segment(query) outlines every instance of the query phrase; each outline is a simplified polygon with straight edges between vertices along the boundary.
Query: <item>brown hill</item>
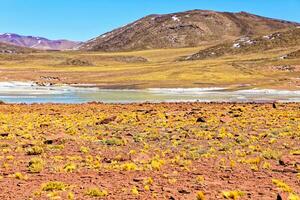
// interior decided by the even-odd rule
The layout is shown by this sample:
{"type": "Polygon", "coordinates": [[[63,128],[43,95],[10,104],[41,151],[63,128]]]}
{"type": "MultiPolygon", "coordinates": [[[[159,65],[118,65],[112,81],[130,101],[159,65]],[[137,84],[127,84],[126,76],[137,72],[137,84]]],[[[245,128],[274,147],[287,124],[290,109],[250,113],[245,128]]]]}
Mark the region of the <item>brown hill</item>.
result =
{"type": "Polygon", "coordinates": [[[15,54],[30,53],[38,51],[33,49],[22,47],[21,47],[9,44],[3,43],[0,42],[0,54],[15,54]]]}
{"type": "Polygon", "coordinates": [[[299,26],[300,24],[281,20],[272,19],[251,14],[245,12],[235,13],[200,10],[195,10],[191,11],[162,15],[151,15],[143,18],[123,27],[119,28],[88,41],[78,48],[82,50],[101,51],[120,51],[139,50],[161,48],[169,48],[190,47],[208,44],[214,44],[217,42],[232,40],[236,39],[242,36],[249,36],[266,34],[285,29],[299,26]]]}
{"type": "Polygon", "coordinates": [[[296,28],[286,31],[282,32],[278,32],[263,36],[253,38],[251,37],[243,37],[238,39],[233,42],[229,42],[221,44],[202,50],[197,53],[186,57],[180,59],[182,60],[198,60],[210,58],[214,58],[219,57],[225,55],[234,55],[244,53],[249,53],[262,52],[268,50],[279,48],[288,48],[294,46],[300,46],[300,28],[296,28]]]}

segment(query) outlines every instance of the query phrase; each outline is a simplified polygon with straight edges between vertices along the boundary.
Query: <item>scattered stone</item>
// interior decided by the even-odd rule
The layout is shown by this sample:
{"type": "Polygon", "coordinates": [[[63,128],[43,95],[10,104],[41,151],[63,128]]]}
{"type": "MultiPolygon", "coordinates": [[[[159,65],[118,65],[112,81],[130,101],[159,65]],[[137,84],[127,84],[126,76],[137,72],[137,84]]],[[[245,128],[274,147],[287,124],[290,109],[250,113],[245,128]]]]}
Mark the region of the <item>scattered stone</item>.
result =
{"type": "Polygon", "coordinates": [[[190,194],[190,192],[185,188],[181,188],[177,191],[181,194],[190,194]]]}
{"type": "Polygon", "coordinates": [[[277,198],[276,200],[283,200],[280,194],[279,195],[278,193],[277,198]]]}
{"type": "Polygon", "coordinates": [[[107,118],[99,122],[96,122],[96,125],[100,125],[109,124],[111,122],[115,121],[117,117],[116,116],[112,116],[114,117],[107,118]]]}
{"type": "Polygon", "coordinates": [[[167,187],[163,187],[162,190],[162,191],[170,193],[175,193],[175,189],[167,187]]]}
{"type": "Polygon", "coordinates": [[[141,182],[145,179],[141,177],[137,178],[133,178],[133,181],[136,182],[141,182]]]}
{"type": "Polygon", "coordinates": [[[40,79],[48,81],[60,81],[60,78],[59,77],[45,76],[41,76],[40,79]]]}
{"type": "Polygon", "coordinates": [[[232,121],[232,120],[233,119],[228,116],[223,116],[225,117],[221,117],[220,121],[223,123],[228,123],[232,121]]]}
{"type": "Polygon", "coordinates": [[[207,122],[206,121],[203,117],[199,117],[196,122],[198,123],[202,122],[201,123],[207,122]]]}
{"type": "Polygon", "coordinates": [[[43,143],[47,145],[55,145],[53,144],[58,145],[66,143],[64,142],[65,138],[59,137],[49,137],[51,138],[46,138],[43,143]]]}
{"type": "Polygon", "coordinates": [[[293,72],[295,71],[295,67],[290,65],[283,65],[279,66],[275,66],[271,68],[274,68],[272,69],[278,71],[293,72]]]}
{"type": "Polygon", "coordinates": [[[9,133],[0,133],[0,136],[3,137],[8,137],[9,135],[9,133]]]}

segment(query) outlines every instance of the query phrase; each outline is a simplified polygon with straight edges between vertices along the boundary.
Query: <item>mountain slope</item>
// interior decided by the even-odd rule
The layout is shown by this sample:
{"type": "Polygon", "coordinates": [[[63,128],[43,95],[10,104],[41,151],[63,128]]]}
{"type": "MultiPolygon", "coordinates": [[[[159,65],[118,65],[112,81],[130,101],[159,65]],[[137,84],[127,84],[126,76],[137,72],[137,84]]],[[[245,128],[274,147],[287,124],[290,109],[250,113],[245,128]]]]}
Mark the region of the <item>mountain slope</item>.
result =
{"type": "Polygon", "coordinates": [[[65,50],[72,49],[76,47],[80,44],[80,42],[76,42],[65,40],[50,40],[45,38],[39,37],[27,36],[23,36],[16,34],[7,33],[3,34],[0,34],[0,42],[1,42],[18,46],[32,48],[43,50],[65,50]]]}
{"type": "Polygon", "coordinates": [[[22,47],[14,45],[4,43],[0,42],[0,54],[15,54],[30,53],[38,51],[36,50],[24,47],[22,47]]]}
{"type": "Polygon", "coordinates": [[[202,50],[199,52],[190,56],[188,56],[180,60],[198,60],[210,58],[214,58],[219,57],[225,55],[234,55],[244,53],[248,53],[263,52],[267,50],[270,50],[278,48],[286,48],[298,46],[300,47],[300,28],[296,28],[294,29],[282,32],[278,32],[263,36],[252,38],[254,37],[243,37],[231,42],[221,44],[202,50]]]}
{"type": "Polygon", "coordinates": [[[286,21],[267,18],[243,12],[237,13],[220,12],[200,10],[194,10],[192,11],[162,15],[151,15],[143,18],[130,24],[107,33],[88,41],[78,48],[82,50],[105,51],[120,51],[139,50],[159,48],[168,48],[191,47],[206,44],[210,44],[226,40],[233,40],[239,37],[247,35],[260,35],[285,29],[299,26],[300,24],[286,21]]]}
{"type": "Polygon", "coordinates": [[[286,55],[282,56],[283,59],[295,59],[300,58],[300,48],[299,50],[292,52],[286,55]]]}

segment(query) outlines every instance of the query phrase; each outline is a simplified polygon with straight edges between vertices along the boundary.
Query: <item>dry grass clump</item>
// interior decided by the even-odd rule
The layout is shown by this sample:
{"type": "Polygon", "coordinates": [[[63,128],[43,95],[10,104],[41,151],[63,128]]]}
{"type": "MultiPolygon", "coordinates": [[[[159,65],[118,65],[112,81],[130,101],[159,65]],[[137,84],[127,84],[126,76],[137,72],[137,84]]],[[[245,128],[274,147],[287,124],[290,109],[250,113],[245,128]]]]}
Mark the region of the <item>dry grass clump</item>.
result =
{"type": "Polygon", "coordinates": [[[62,182],[55,181],[53,182],[49,182],[42,184],[42,188],[41,186],[42,191],[64,191],[70,186],[62,182]]]}
{"type": "Polygon", "coordinates": [[[44,168],[44,162],[41,158],[35,157],[36,158],[32,158],[29,163],[28,166],[28,168],[29,172],[34,173],[40,173],[44,168]]]}
{"type": "Polygon", "coordinates": [[[89,61],[85,59],[79,58],[70,58],[65,61],[66,62],[61,63],[61,65],[76,66],[94,66],[92,65],[94,64],[89,61]]]}
{"type": "Polygon", "coordinates": [[[107,190],[102,190],[98,188],[89,188],[86,192],[85,194],[88,196],[93,197],[105,197],[109,195],[107,194],[109,194],[107,190]]]}

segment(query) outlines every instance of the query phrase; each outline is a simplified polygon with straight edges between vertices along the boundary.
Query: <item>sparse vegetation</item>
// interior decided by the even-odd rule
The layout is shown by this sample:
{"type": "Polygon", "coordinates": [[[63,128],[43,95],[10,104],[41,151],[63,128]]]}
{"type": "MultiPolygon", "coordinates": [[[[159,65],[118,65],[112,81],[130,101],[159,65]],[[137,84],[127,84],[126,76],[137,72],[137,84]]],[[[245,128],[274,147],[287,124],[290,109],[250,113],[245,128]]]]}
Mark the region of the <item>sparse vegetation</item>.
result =
{"type": "Polygon", "coordinates": [[[42,191],[65,191],[68,187],[68,185],[62,182],[55,181],[53,182],[49,182],[42,184],[42,191]]]}
{"type": "Polygon", "coordinates": [[[296,89],[299,84],[298,77],[299,66],[297,64],[300,58],[286,59],[280,59],[280,57],[298,49],[297,47],[293,48],[274,51],[264,51],[263,55],[262,53],[241,54],[233,56],[228,55],[217,59],[213,58],[205,60],[198,60],[183,62],[177,62],[179,57],[191,55],[206,47],[206,46],[200,47],[176,49],[166,49],[131,52],[101,53],[97,52],[47,52],[35,53],[28,55],[0,55],[0,60],[2,71],[0,71],[0,80],[4,81],[11,80],[19,80],[19,79],[44,83],[48,81],[44,79],[49,74],[57,79],[53,80],[49,80],[50,83],[73,83],[96,84],[102,87],[113,88],[148,88],[169,87],[173,88],[200,87],[208,87],[215,86],[219,87],[240,88],[241,85],[247,88],[283,88],[296,89]],[[84,58],[94,65],[83,66],[75,65],[62,65],[68,59],[75,60],[79,58],[84,58]],[[125,62],[117,61],[128,57],[141,57],[148,60],[146,62],[125,62]],[[277,70],[277,68],[286,68],[281,66],[289,66],[288,68],[293,69],[293,73],[288,73],[284,70],[277,70]],[[9,76],[4,69],[11,70],[9,76]],[[33,69],[36,73],[32,74],[33,69]]]}
{"type": "Polygon", "coordinates": [[[43,153],[44,151],[42,147],[36,146],[32,146],[34,147],[31,147],[27,149],[26,148],[26,153],[29,155],[39,155],[43,153]]]}
{"type": "Polygon", "coordinates": [[[108,191],[99,189],[100,188],[91,188],[86,191],[86,195],[90,196],[91,197],[104,197],[108,196],[108,191]]]}
{"type": "Polygon", "coordinates": [[[236,200],[243,196],[244,194],[244,192],[238,191],[226,191],[222,192],[223,197],[226,199],[232,199],[236,200]]]}
{"type": "MultiPolygon", "coordinates": [[[[143,104],[131,104],[127,105],[90,103],[79,105],[13,105],[5,104],[0,106],[0,162],[1,166],[0,177],[0,188],[16,187],[25,193],[25,199],[76,199],[97,198],[110,199],[129,198],[164,199],[171,195],[175,198],[210,199],[263,199],[269,197],[276,199],[276,193],[286,193],[290,200],[297,200],[300,187],[296,184],[299,179],[300,168],[294,161],[298,159],[300,128],[299,105],[295,103],[285,104],[277,103],[275,108],[270,104],[229,104],[179,103],[143,104]],[[16,181],[20,186],[11,185],[10,181],[16,181]],[[199,122],[199,115],[206,119],[199,122]],[[268,174],[268,176],[259,176],[259,174],[268,174]]],[[[5,195],[17,199],[23,198],[22,193],[11,194],[3,191],[5,195]]]]}
{"type": "Polygon", "coordinates": [[[42,159],[37,157],[33,158],[32,158],[29,163],[28,166],[28,170],[32,173],[39,173],[43,170],[44,166],[44,163],[42,159]]]}

